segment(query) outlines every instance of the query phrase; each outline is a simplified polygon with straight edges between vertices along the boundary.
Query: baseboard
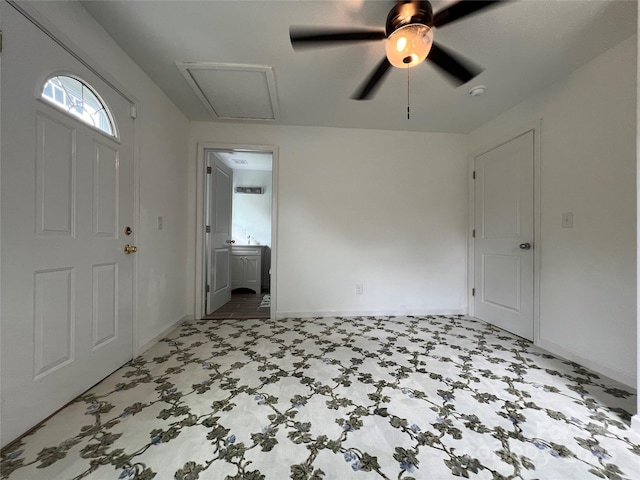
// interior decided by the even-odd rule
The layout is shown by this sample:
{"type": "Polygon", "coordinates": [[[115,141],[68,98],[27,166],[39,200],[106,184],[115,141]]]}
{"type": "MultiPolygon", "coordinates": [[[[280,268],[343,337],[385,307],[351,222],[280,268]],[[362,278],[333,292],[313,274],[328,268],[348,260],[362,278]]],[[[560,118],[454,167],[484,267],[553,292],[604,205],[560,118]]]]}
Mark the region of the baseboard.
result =
{"type": "Polygon", "coordinates": [[[186,321],[195,319],[193,315],[185,315],[184,317],[167,327],[154,337],[153,338],[137,348],[136,356],[140,355],[153,346],[159,341],[176,328],[186,321]]]}
{"type": "Polygon", "coordinates": [[[637,414],[632,416],[631,423],[631,429],[636,432],[634,433],[640,434],[640,414],[637,414]]]}
{"type": "Polygon", "coordinates": [[[276,312],[276,319],[290,318],[329,317],[347,317],[370,316],[415,316],[438,315],[466,315],[468,309],[454,309],[404,310],[383,310],[361,311],[307,311],[303,312],[297,311],[280,311],[276,312]]]}
{"type": "Polygon", "coordinates": [[[555,355],[563,358],[567,360],[575,362],[587,368],[621,383],[636,390],[636,379],[634,375],[611,368],[577,353],[564,348],[556,343],[540,338],[535,344],[539,347],[544,349],[555,355]]]}

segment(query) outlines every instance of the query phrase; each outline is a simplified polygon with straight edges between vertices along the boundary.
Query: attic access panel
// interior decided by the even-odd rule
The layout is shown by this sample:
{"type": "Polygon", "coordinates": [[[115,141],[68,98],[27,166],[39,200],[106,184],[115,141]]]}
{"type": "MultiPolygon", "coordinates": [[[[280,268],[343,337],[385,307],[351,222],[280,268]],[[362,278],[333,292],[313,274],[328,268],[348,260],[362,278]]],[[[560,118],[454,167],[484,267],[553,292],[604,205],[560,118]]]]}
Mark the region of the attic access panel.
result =
{"type": "Polygon", "coordinates": [[[176,63],[186,80],[214,119],[275,121],[280,117],[275,85],[275,79],[272,67],[264,66],[232,64],[210,63],[206,62],[196,63],[176,63]]]}

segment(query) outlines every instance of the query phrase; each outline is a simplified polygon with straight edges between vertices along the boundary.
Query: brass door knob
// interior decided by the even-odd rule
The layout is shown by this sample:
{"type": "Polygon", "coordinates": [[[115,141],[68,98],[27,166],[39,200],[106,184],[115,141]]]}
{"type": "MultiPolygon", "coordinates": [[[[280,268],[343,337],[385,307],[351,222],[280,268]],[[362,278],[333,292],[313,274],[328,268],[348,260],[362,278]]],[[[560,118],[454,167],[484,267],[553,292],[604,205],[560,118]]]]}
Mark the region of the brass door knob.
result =
{"type": "Polygon", "coordinates": [[[137,252],[137,248],[136,246],[127,244],[127,245],[124,246],[124,252],[125,254],[129,254],[137,252]]]}

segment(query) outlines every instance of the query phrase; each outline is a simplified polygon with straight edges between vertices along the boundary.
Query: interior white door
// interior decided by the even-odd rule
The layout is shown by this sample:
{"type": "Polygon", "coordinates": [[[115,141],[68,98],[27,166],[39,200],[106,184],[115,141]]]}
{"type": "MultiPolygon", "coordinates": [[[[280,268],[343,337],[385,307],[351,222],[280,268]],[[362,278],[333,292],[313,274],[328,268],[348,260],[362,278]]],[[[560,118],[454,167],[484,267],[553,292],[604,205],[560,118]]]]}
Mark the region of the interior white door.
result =
{"type": "Polygon", "coordinates": [[[533,265],[534,213],[533,209],[534,131],[529,131],[475,158],[475,218],[474,273],[475,278],[474,315],[479,318],[522,337],[533,340],[533,265]]]}
{"type": "Polygon", "coordinates": [[[124,244],[134,244],[134,235],[124,236],[124,229],[133,223],[133,124],[129,103],[7,3],[0,2],[0,27],[4,33],[0,105],[2,146],[1,187],[1,380],[2,384],[1,443],[5,445],[131,359],[133,331],[133,256],[123,253],[124,244]],[[115,117],[118,135],[113,139],[38,98],[46,79],[62,73],[81,79],[94,88],[115,117]]]}
{"type": "Polygon", "coordinates": [[[205,234],[207,238],[206,242],[208,262],[207,268],[208,274],[208,287],[206,307],[206,313],[212,313],[231,300],[231,262],[232,203],[233,171],[224,164],[213,152],[209,152],[207,158],[209,203],[207,224],[210,228],[210,232],[205,234]]]}

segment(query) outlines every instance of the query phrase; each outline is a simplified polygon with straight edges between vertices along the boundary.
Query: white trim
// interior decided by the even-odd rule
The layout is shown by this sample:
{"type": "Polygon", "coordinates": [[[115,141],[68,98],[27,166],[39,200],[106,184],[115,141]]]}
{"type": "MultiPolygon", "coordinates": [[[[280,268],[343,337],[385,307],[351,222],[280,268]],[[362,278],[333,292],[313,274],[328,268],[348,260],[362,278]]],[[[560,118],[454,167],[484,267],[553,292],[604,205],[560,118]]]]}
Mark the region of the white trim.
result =
{"type": "Polygon", "coordinates": [[[279,206],[278,198],[279,186],[278,182],[279,176],[279,148],[276,146],[272,146],[272,196],[271,225],[271,241],[270,264],[271,271],[269,278],[270,283],[269,288],[271,300],[270,315],[272,319],[276,318],[277,306],[277,273],[278,269],[277,267],[278,251],[277,247],[278,241],[278,204],[279,206]]]}
{"type": "Polygon", "coordinates": [[[640,414],[637,414],[632,416],[631,423],[631,429],[637,433],[638,434],[640,434],[640,414]]]}
{"type": "Polygon", "coordinates": [[[148,341],[136,349],[136,353],[135,357],[140,355],[152,347],[174,330],[184,323],[184,322],[194,320],[194,317],[191,315],[185,315],[185,316],[164,329],[158,334],[148,341]]]}
{"type": "Polygon", "coordinates": [[[275,318],[280,319],[290,318],[329,317],[350,317],[373,316],[427,316],[432,315],[443,316],[466,315],[466,308],[459,308],[457,309],[432,309],[386,310],[364,311],[316,311],[312,312],[280,311],[277,312],[275,318]]]}
{"type": "MultiPolygon", "coordinates": [[[[1,122],[4,115],[0,114],[0,161],[0,165],[3,165],[2,158],[2,147],[1,149],[2,141],[2,129],[1,122]]],[[[0,52],[0,100],[2,97],[2,93],[1,91],[3,82],[2,81],[2,68],[3,56],[0,52]]],[[[0,313],[3,305],[2,298],[2,289],[0,289],[0,313]]],[[[3,285],[2,280],[2,268],[0,268],[0,285],[3,285]]],[[[1,177],[1,173],[0,175],[0,199],[2,198],[1,191],[1,184],[2,186],[1,177]]],[[[2,221],[0,221],[0,239],[2,238],[1,229],[2,221]]],[[[2,6],[0,6],[0,16],[2,13],[2,6]]],[[[0,446],[4,440],[0,438],[0,446]]],[[[2,251],[1,246],[1,239],[0,242],[0,252],[2,251]]],[[[0,112],[1,114],[1,105],[0,107],[0,112]]],[[[3,170],[0,168],[0,172],[3,170]]],[[[0,321],[1,319],[1,313],[0,315],[0,321]]],[[[2,402],[1,398],[0,402],[2,402]]]]}
{"type": "Polygon", "coordinates": [[[73,57],[90,71],[131,104],[137,104],[135,96],[131,95],[111,74],[103,70],[98,63],[96,66],[95,59],[80,48],[63,33],[39,11],[37,7],[26,1],[6,0],[8,4],[16,10],[73,57]]]}
{"type": "Polygon", "coordinates": [[[258,65],[207,62],[176,62],[177,67],[202,104],[212,117],[219,120],[257,122],[273,122],[280,119],[280,114],[278,98],[273,67],[258,65]],[[259,72],[265,74],[273,116],[273,118],[233,117],[220,116],[215,110],[208,99],[203,92],[191,73],[192,70],[229,70],[251,72],[259,72]]]}
{"type": "Polygon", "coordinates": [[[206,191],[205,184],[206,150],[237,150],[272,153],[272,208],[271,223],[272,227],[270,291],[271,297],[271,318],[276,318],[277,306],[277,263],[278,199],[279,148],[273,145],[229,144],[206,142],[198,142],[196,150],[197,154],[196,165],[196,228],[194,270],[195,275],[194,294],[194,306],[195,318],[203,318],[206,279],[203,265],[205,254],[204,236],[206,191]]]}
{"type": "Polygon", "coordinates": [[[205,302],[204,284],[206,286],[205,271],[203,263],[205,256],[205,245],[203,240],[205,219],[205,202],[204,197],[206,193],[206,181],[205,172],[206,164],[204,144],[198,144],[196,149],[197,153],[196,164],[196,208],[195,231],[196,229],[195,241],[194,290],[194,312],[195,318],[202,318],[204,311],[204,300],[205,302]]]}
{"type": "Polygon", "coordinates": [[[470,317],[475,315],[475,310],[473,290],[475,286],[475,271],[474,267],[475,263],[475,253],[473,231],[475,227],[475,181],[473,177],[475,169],[475,155],[470,155],[468,162],[468,190],[469,194],[468,205],[468,213],[469,211],[467,238],[468,236],[467,253],[467,260],[468,260],[466,272],[467,276],[467,285],[468,289],[467,293],[468,309],[467,313],[470,317]]]}
{"type": "MultiPolygon", "coordinates": [[[[139,128],[140,116],[132,118],[134,142],[133,150],[133,181],[134,185],[133,200],[133,237],[134,245],[139,244],[140,237],[139,233],[140,227],[140,211],[141,207],[140,200],[140,153],[139,128]]],[[[138,281],[139,277],[139,255],[133,255],[133,290],[132,294],[133,310],[133,320],[132,358],[136,357],[139,350],[138,344],[140,340],[140,326],[139,317],[140,309],[138,281]]]]}
{"type": "MultiPolygon", "coordinates": [[[[636,68],[637,72],[636,77],[636,384],[635,382],[636,392],[640,391],[640,4],[638,4],[636,15],[636,31],[637,35],[636,56],[636,68]]],[[[640,395],[637,395],[636,402],[636,412],[638,412],[632,419],[632,426],[637,433],[640,434],[640,395]]]]}
{"type": "Polygon", "coordinates": [[[540,338],[540,303],[541,281],[541,262],[543,247],[541,240],[542,224],[542,203],[541,199],[542,193],[542,150],[543,120],[539,119],[534,128],[534,255],[533,259],[534,277],[533,287],[534,289],[533,310],[534,322],[534,337],[533,342],[537,345],[540,338]]]}
{"type": "Polygon", "coordinates": [[[608,377],[634,389],[636,385],[636,379],[634,374],[620,371],[609,367],[570,350],[554,342],[539,338],[535,345],[550,352],[554,355],[579,364],[604,376],[608,377]]]}
{"type": "Polygon", "coordinates": [[[472,177],[475,166],[475,158],[506,143],[511,140],[533,130],[534,138],[534,213],[533,284],[533,324],[534,334],[533,343],[537,345],[539,334],[540,290],[541,228],[541,178],[542,118],[537,121],[515,130],[480,148],[471,152],[469,156],[469,191],[468,258],[467,270],[468,300],[468,315],[474,318],[475,312],[472,290],[475,286],[474,251],[474,239],[471,234],[475,226],[475,182],[472,177]]]}

